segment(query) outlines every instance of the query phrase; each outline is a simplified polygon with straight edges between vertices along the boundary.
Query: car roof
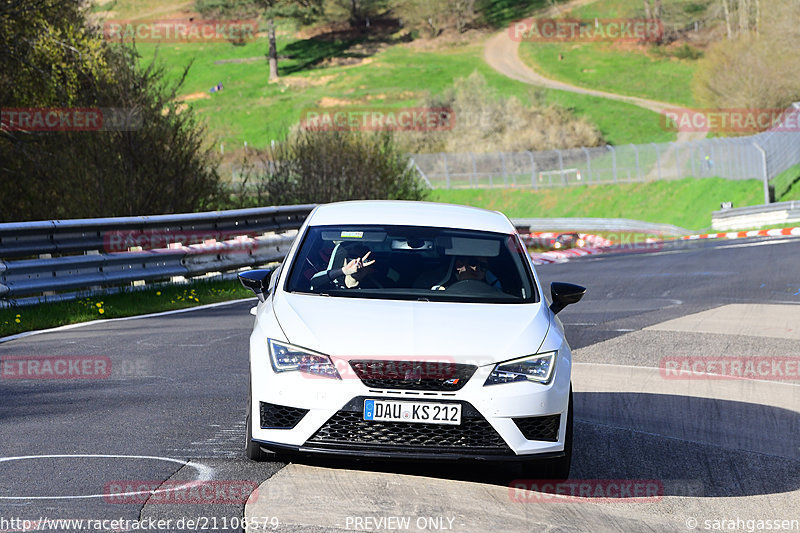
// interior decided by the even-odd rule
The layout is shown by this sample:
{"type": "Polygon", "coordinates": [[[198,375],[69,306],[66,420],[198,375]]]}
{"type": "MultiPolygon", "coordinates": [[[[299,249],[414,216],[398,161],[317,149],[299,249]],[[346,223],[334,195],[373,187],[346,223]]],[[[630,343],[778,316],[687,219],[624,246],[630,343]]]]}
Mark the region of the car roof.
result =
{"type": "Polygon", "coordinates": [[[314,226],[337,225],[369,225],[373,224],[455,228],[504,233],[513,233],[516,229],[504,214],[498,212],[467,206],[430,202],[379,200],[363,200],[332,203],[318,206],[309,216],[308,223],[314,226]]]}

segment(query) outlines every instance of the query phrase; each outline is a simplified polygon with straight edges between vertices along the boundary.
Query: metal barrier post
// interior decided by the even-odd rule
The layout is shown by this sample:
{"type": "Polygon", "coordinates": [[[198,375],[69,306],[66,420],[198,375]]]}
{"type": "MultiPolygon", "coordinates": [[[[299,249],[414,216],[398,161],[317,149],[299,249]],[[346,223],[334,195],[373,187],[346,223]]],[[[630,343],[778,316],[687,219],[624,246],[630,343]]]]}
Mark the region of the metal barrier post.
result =
{"type": "Polygon", "coordinates": [[[770,204],[769,185],[767,163],[767,158],[766,151],[758,144],[754,142],[753,145],[760,152],[762,156],[762,174],[764,193],[764,204],[770,204]]]}
{"type": "Polygon", "coordinates": [[[591,159],[590,154],[587,148],[582,148],[586,156],[587,164],[587,172],[588,176],[587,179],[587,183],[591,183],[592,179],[591,159]]]}
{"type": "Polygon", "coordinates": [[[617,168],[616,153],[614,147],[608,144],[607,148],[611,151],[612,155],[612,168],[613,180],[615,184],[618,180],[617,173],[617,168]]]}

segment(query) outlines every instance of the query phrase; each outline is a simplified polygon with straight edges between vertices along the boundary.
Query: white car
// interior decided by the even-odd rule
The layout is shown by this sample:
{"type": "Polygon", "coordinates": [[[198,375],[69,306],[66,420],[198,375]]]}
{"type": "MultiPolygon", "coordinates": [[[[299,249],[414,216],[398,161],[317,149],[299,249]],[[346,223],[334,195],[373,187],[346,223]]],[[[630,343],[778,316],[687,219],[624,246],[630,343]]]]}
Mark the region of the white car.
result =
{"type": "Polygon", "coordinates": [[[511,222],[501,213],[463,206],[421,202],[359,201],[320,205],[309,215],[281,266],[273,271],[252,270],[239,274],[241,282],[260,297],[250,344],[250,387],[246,448],[249,459],[266,460],[288,452],[337,454],[373,458],[512,460],[534,465],[537,473],[565,479],[570,467],[572,432],[571,352],[556,312],[584,296],[585,288],[567,283],[551,284],[552,304],[548,306],[528,253],[511,222]]]}

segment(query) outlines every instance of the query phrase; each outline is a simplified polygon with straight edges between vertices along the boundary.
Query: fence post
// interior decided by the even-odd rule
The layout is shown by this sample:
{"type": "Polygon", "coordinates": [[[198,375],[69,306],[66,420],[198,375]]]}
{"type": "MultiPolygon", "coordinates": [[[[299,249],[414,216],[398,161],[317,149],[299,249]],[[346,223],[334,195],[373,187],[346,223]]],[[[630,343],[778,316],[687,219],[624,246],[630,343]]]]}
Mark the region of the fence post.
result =
{"type": "Polygon", "coordinates": [[[443,151],[442,156],[443,154],[444,163],[444,167],[446,182],[446,188],[450,190],[450,179],[448,166],[447,159],[447,153],[443,151]]]}
{"type": "Polygon", "coordinates": [[[477,173],[475,157],[473,153],[469,152],[472,164],[472,174],[470,180],[470,185],[475,188],[475,183],[477,180],[477,173]]]}
{"type": "Polygon", "coordinates": [[[613,179],[614,183],[616,183],[618,179],[617,174],[617,168],[616,153],[614,147],[610,145],[607,145],[607,149],[611,150],[612,156],[612,171],[613,179]]]}
{"type": "Polygon", "coordinates": [[[636,171],[637,177],[640,181],[644,179],[643,178],[641,174],[639,156],[638,148],[633,144],[631,144],[635,154],[636,171]]]}
{"type": "Polygon", "coordinates": [[[530,159],[531,165],[531,181],[534,188],[538,190],[538,184],[536,178],[536,166],[534,157],[531,151],[526,151],[530,159]]]}
{"type": "Polygon", "coordinates": [[[409,168],[413,167],[419,175],[425,182],[427,184],[428,188],[433,189],[433,187],[431,183],[426,175],[419,166],[418,166],[413,158],[410,158],[409,163],[409,168]]]}
{"type": "Polygon", "coordinates": [[[673,142],[668,143],[672,146],[675,154],[676,172],[676,179],[681,179],[681,168],[679,155],[679,148],[676,142],[673,142]]]}
{"type": "Polygon", "coordinates": [[[661,159],[659,146],[655,143],[651,143],[655,148],[657,157],[656,162],[656,167],[658,180],[660,181],[662,180],[661,167],[660,163],[661,159]]]}
{"type": "Polygon", "coordinates": [[[506,164],[505,154],[504,152],[500,152],[501,158],[502,169],[504,181],[504,186],[508,187],[508,180],[506,164]]]}
{"type": "Polygon", "coordinates": [[[586,156],[587,164],[587,175],[588,175],[587,179],[587,183],[591,183],[592,179],[591,160],[590,154],[587,148],[583,147],[582,149],[584,152],[586,156]]]}
{"type": "Polygon", "coordinates": [[[770,204],[769,185],[767,162],[767,157],[766,152],[760,145],[753,141],[753,146],[761,153],[762,157],[762,175],[764,191],[764,204],[770,204]]]}
{"type": "Polygon", "coordinates": [[[563,156],[561,150],[556,150],[558,154],[559,163],[559,167],[563,184],[566,186],[568,185],[567,179],[564,172],[563,156]]]}

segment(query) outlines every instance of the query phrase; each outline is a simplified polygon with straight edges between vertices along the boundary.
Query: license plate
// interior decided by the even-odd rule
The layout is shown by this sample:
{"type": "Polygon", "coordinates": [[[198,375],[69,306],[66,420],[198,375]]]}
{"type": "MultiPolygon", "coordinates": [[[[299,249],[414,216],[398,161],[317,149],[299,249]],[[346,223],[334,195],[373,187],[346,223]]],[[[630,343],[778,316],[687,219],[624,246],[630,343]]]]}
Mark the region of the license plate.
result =
{"type": "Polygon", "coordinates": [[[461,421],[461,404],[453,403],[412,402],[388,400],[365,399],[363,416],[366,421],[384,421],[459,425],[461,421]]]}

